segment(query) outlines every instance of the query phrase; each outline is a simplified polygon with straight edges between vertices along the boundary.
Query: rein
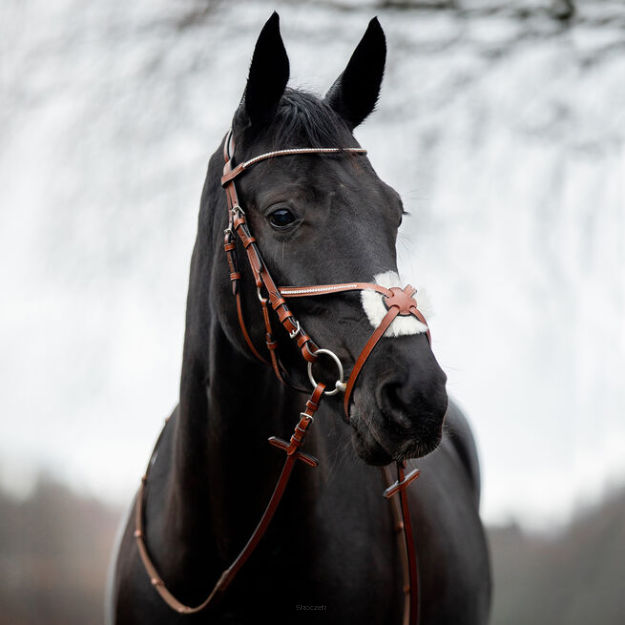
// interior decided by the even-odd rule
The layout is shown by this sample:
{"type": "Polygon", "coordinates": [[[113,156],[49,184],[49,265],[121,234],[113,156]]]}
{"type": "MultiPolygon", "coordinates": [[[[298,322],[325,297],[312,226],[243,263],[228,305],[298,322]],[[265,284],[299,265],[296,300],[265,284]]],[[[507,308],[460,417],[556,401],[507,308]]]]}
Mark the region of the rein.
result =
{"type": "MultiPolygon", "coordinates": [[[[196,606],[188,606],[179,601],[166,587],[151,559],[145,544],[143,512],[145,489],[152,458],[142,479],[136,501],[134,534],[141,559],[153,585],[167,605],[181,614],[198,613],[224,592],[256,547],[269,525],[285,491],[295,462],[299,460],[312,467],[319,465],[317,459],[299,450],[323,397],[344,393],[343,407],[348,423],[351,397],[360,372],[377,344],[398,316],[413,316],[426,326],[426,338],[431,342],[429,327],[414,298],[416,291],[412,286],[387,288],[375,283],[358,282],[321,285],[278,287],[265,264],[238,197],[235,180],[250,168],[260,162],[283,156],[319,154],[367,154],[363,148],[294,148],[264,153],[233,167],[232,134],[230,130],[224,142],[224,168],[221,183],[226,193],[228,212],[228,225],[224,232],[224,249],[229,268],[232,292],[235,298],[238,319],[243,338],[251,352],[257,359],[271,366],[277,378],[286,384],[286,372],[277,354],[278,344],[274,337],[271,319],[273,311],[291,339],[295,342],[307,366],[309,379],[314,389],[288,442],[272,436],[268,443],[286,452],[286,458],[274,490],[257,526],[246,544],[234,561],[222,574],[206,599],[196,606]],[[331,350],[318,347],[294,316],[287,303],[287,299],[327,295],[372,290],[382,295],[387,312],[362,349],[346,382],[342,362],[331,350]],[[265,342],[269,359],[263,357],[253,343],[245,323],[239,282],[242,278],[236,260],[236,239],[242,244],[253,275],[265,327],[265,342]],[[334,361],[339,374],[333,389],[328,390],[324,384],[315,380],[312,367],[322,354],[334,361]]],[[[418,568],[406,487],[421,474],[417,468],[406,474],[404,461],[396,463],[397,476],[394,482],[389,466],[382,469],[387,485],[384,495],[391,503],[403,571],[405,599],[403,625],[416,625],[419,619],[418,568]]]]}

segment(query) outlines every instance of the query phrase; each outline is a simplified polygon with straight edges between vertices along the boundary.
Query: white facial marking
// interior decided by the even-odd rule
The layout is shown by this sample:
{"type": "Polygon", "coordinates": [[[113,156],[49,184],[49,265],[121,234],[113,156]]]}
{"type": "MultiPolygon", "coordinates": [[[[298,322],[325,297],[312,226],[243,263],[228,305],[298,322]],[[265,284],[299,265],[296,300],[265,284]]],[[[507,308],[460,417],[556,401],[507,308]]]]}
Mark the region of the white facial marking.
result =
{"type": "MultiPolygon", "coordinates": [[[[384,295],[372,290],[362,290],[361,297],[363,308],[371,324],[374,328],[378,327],[388,311],[384,303],[384,295]]],[[[397,316],[385,332],[384,337],[395,337],[425,333],[429,328],[415,317],[411,316],[397,316]]],[[[395,271],[388,271],[374,276],[374,283],[387,288],[398,287],[402,288],[406,285],[401,283],[399,276],[395,271]]],[[[427,319],[428,312],[423,295],[423,291],[419,289],[416,295],[419,309],[427,319]]]]}

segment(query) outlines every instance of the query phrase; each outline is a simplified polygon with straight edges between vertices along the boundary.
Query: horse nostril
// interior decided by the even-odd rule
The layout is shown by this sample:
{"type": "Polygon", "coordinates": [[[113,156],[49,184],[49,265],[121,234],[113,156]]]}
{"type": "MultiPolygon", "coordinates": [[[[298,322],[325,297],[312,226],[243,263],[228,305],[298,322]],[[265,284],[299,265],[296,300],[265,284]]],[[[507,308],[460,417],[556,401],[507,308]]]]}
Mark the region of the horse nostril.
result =
{"type": "Polygon", "coordinates": [[[433,420],[437,421],[443,418],[447,407],[447,396],[445,388],[446,377],[442,370],[438,369],[427,376],[395,376],[379,385],[376,395],[378,407],[389,423],[402,428],[411,430],[418,429],[427,421],[433,420]]]}
{"type": "Polygon", "coordinates": [[[405,384],[397,381],[392,381],[382,385],[379,391],[378,398],[378,403],[383,413],[390,417],[400,425],[406,428],[412,427],[413,423],[409,416],[411,412],[410,400],[406,398],[407,393],[405,384]]]}

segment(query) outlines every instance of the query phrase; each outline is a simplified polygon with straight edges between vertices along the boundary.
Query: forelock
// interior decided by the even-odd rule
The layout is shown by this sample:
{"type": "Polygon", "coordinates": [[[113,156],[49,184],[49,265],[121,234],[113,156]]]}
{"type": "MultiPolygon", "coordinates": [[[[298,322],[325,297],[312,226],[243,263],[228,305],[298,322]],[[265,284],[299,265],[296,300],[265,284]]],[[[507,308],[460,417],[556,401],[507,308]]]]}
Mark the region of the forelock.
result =
{"type": "Polygon", "coordinates": [[[281,99],[272,127],[276,149],[283,149],[289,147],[311,147],[315,148],[330,147],[351,147],[344,144],[351,134],[347,125],[337,113],[327,104],[315,96],[304,91],[287,89],[281,99]]]}

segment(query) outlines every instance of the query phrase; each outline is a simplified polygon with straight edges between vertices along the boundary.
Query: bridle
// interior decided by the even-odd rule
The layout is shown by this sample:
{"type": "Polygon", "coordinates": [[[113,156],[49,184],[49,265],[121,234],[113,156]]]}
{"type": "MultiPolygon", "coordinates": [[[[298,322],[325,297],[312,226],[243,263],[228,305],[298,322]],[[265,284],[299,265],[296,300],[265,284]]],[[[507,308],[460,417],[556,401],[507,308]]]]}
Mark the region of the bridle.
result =
{"type": "MultiPolygon", "coordinates": [[[[319,465],[317,459],[299,450],[323,396],[344,393],[343,408],[348,422],[351,397],[360,372],[377,344],[398,316],[413,316],[424,324],[427,338],[431,343],[429,327],[414,298],[416,291],[412,286],[387,288],[376,283],[357,282],[304,286],[277,286],[264,262],[255,238],[251,233],[245,212],[239,201],[235,180],[257,163],[284,156],[307,155],[364,155],[367,151],[361,148],[295,148],[267,152],[233,166],[233,138],[231,130],[224,140],[224,167],[221,183],[226,193],[228,212],[228,225],[224,232],[224,247],[229,269],[232,293],[235,299],[238,320],[242,335],[250,351],[258,360],[270,364],[277,378],[287,384],[286,371],[278,356],[278,343],[272,330],[272,314],[276,317],[298,348],[306,364],[313,391],[289,441],[270,436],[269,443],[285,451],[286,459],[270,500],[253,534],[235,560],[222,574],[207,598],[197,606],[187,606],[174,597],[166,587],[148,553],[144,539],[143,500],[151,458],[136,499],[134,535],[142,561],[153,585],[167,604],[179,613],[188,614],[199,612],[221,595],[254,550],[265,532],[279,504],[296,461],[300,460],[311,467],[319,465]],[[372,289],[382,296],[387,312],[362,349],[346,382],[342,362],[331,350],[318,347],[296,318],[287,303],[288,299],[329,295],[372,289]],[[238,268],[236,254],[237,240],[241,243],[254,279],[265,328],[265,342],[269,358],[264,358],[254,344],[245,324],[240,284],[241,274],[238,268]],[[313,366],[322,354],[334,361],[339,376],[331,390],[313,377],[313,366]]],[[[403,625],[416,625],[419,616],[418,573],[414,541],[406,491],[406,487],[420,475],[419,469],[415,469],[406,474],[404,462],[397,462],[397,480],[393,483],[389,468],[383,469],[387,485],[384,496],[391,501],[403,570],[405,599],[403,625]],[[399,502],[393,497],[399,494],[399,502]]]]}
{"type": "MultiPolygon", "coordinates": [[[[235,252],[237,237],[245,250],[255,283],[266,331],[265,340],[272,367],[277,378],[283,382],[285,377],[276,352],[278,344],[273,335],[269,308],[273,309],[290,338],[296,342],[303,358],[308,363],[308,373],[314,388],[315,384],[312,374],[312,366],[322,354],[329,357],[336,363],[339,374],[334,389],[325,391],[325,396],[345,392],[344,411],[348,421],[351,395],[360,371],[377,343],[398,315],[415,317],[427,327],[427,322],[418,308],[414,295],[417,291],[412,286],[387,288],[376,283],[355,282],[306,286],[277,286],[263,260],[255,238],[251,234],[245,213],[239,201],[235,180],[257,163],[285,156],[317,154],[366,154],[367,150],[360,148],[300,148],[280,150],[264,153],[233,167],[233,140],[231,131],[224,141],[224,154],[225,164],[221,182],[226,192],[229,218],[224,234],[224,248],[228,262],[233,294],[236,300],[237,315],[242,334],[250,350],[258,360],[266,362],[252,342],[244,320],[239,283],[241,275],[237,268],[235,252]],[[330,295],[362,290],[373,290],[382,295],[388,311],[364,347],[356,361],[347,383],[343,382],[343,365],[331,350],[319,348],[296,319],[285,299],[330,295]]],[[[431,340],[428,328],[425,335],[431,340]]]]}

